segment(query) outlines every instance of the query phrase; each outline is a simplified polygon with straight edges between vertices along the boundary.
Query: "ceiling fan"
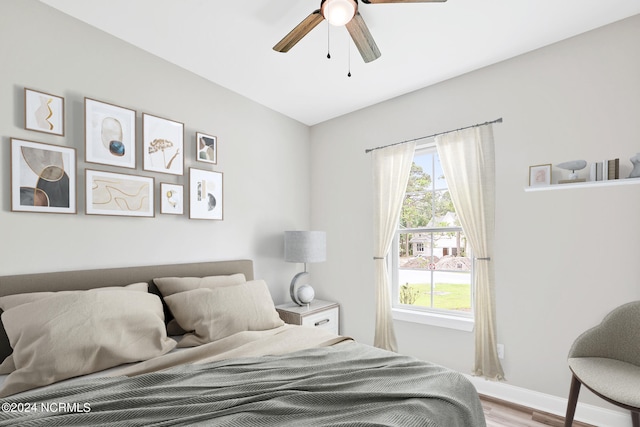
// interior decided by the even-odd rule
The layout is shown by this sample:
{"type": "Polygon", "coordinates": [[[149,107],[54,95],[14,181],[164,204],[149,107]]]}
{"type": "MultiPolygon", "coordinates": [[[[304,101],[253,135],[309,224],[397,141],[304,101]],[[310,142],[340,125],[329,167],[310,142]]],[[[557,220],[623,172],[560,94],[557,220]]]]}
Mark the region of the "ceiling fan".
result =
{"type": "MultiPolygon", "coordinates": [[[[345,26],[364,60],[367,63],[377,59],[381,54],[368,28],[358,10],[358,0],[321,0],[320,9],[315,10],[273,47],[276,52],[287,52],[314,28],[325,19],[334,26],[345,26]]],[[[392,3],[419,3],[444,2],[448,0],[362,0],[363,3],[369,4],[392,3]]]]}

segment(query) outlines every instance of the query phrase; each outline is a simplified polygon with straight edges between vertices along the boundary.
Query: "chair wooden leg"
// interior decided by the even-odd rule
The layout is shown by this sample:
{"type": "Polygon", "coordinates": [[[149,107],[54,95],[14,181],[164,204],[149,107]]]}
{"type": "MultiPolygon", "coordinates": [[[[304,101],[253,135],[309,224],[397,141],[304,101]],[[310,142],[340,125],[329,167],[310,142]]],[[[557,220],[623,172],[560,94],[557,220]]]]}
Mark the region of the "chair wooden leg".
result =
{"type": "Polygon", "coordinates": [[[575,375],[573,375],[570,390],[565,419],[564,427],[570,427],[572,426],[576,408],[578,397],[580,390],[581,384],[575,375]]]}
{"type": "Polygon", "coordinates": [[[632,411],[631,414],[632,419],[632,423],[633,427],[640,427],[640,412],[632,411]]]}

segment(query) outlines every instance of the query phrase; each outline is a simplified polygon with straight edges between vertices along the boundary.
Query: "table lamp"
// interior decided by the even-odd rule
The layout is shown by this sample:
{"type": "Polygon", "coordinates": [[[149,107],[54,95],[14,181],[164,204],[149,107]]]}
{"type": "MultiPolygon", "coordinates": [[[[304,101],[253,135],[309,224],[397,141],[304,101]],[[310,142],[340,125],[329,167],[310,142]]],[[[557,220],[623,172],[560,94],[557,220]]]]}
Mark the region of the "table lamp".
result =
{"type": "Polygon", "coordinates": [[[307,271],[306,263],[321,262],[326,261],[326,233],[322,231],[285,231],[285,262],[304,263],[304,271],[297,274],[293,277],[290,287],[290,294],[292,301],[301,306],[308,304],[312,301],[315,295],[314,291],[309,282],[309,274],[307,271]]]}

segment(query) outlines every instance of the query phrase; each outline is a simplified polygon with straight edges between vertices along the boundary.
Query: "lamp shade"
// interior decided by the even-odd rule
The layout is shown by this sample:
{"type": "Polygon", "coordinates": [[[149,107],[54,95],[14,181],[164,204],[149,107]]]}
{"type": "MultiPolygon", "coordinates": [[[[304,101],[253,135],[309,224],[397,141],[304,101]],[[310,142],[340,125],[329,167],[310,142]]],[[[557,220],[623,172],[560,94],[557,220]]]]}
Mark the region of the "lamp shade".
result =
{"type": "Polygon", "coordinates": [[[285,262],[307,263],[322,262],[326,260],[326,233],[323,231],[285,231],[285,262]]]}

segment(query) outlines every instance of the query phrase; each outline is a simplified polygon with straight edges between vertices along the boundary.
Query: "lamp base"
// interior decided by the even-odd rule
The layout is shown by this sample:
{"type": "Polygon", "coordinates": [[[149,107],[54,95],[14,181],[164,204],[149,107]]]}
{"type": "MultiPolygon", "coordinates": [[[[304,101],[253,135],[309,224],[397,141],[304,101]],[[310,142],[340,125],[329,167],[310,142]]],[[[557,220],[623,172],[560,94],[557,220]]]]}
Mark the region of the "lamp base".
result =
{"type": "Polygon", "coordinates": [[[309,284],[309,273],[305,271],[299,273],[294,276],[291,282],[290,289],[290,296],[293,302],[300,306],[308,305],[313,299],[315,297],[313,288],[309,284]]]}

